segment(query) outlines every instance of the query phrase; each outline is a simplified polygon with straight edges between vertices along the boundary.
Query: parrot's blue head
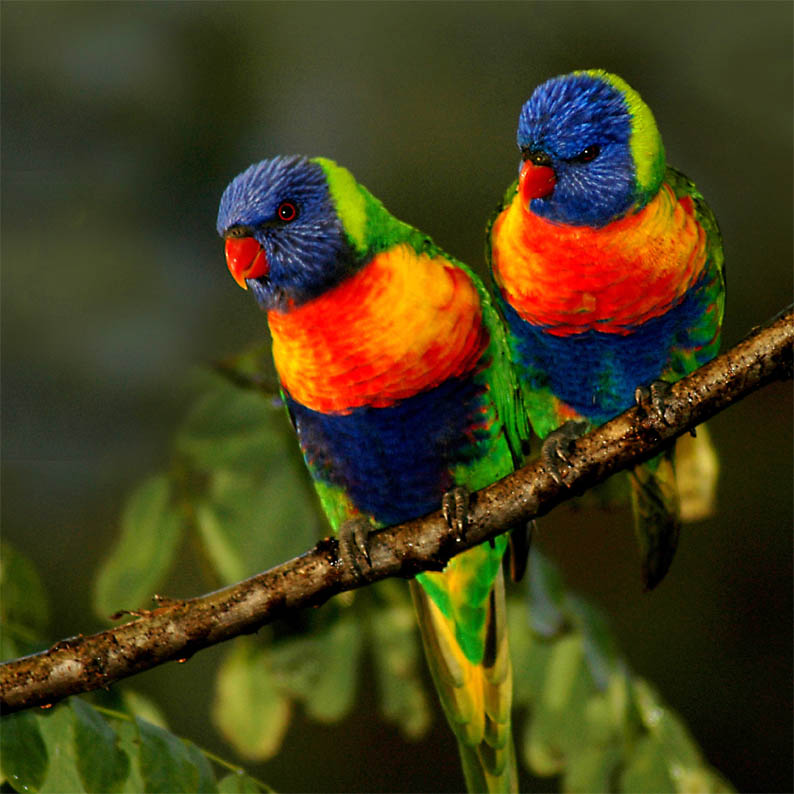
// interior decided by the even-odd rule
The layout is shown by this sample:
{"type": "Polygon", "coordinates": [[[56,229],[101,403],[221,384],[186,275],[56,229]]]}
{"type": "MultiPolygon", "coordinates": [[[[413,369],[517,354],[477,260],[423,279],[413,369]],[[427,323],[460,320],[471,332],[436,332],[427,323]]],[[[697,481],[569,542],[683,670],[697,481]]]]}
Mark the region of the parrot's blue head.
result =
{"type": "Polygon", "coordinates": [[[251,166],[232,180],[222,195],[217,220],[217,231],[225,240],[227,266],[240,286],[251,289],[262,309],[284,311],[302,304],[338,283],[354,269],[355,256],[333,201],[326,173],[320,161],[298,156],[282,156],[266,160],[251,166]]]}
{"type": "Polygon", "coordinates": [[[523,107],[519,119],[517,139],[522,155],[519,186],[526,208],[537,215],[557,223],[599,227],[645,205],[660,190],[665,168],[665,156],[662,142],[651,111],[636,92],[619,77],[600,70],[589,70],[552,78],[538,87],[523,107]]]}

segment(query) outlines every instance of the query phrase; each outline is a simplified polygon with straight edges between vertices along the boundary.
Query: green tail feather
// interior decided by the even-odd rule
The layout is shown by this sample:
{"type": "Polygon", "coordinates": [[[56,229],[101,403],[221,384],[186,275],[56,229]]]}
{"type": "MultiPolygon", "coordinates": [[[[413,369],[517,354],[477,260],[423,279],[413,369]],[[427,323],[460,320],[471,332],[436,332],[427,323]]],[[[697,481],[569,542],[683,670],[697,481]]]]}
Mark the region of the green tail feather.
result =
{"type": "Polygon", "coordinates": [[[471,662],[457,640],[455,622],[445,616],[420,584],[413,580],[410,585],[427,659],[447,719],[456,736],[468,792],[514,792],[519,789],[511,726],[512,670],[507,639],[503,572],[499,570],[487,598],[487,615],[483,631],[483,652],[479,662],[471,662]]]}
{"type": "Polygon", "coordinates": [[[481,751],[476,750],[458,740],[458,747],[465,779],[467,791],[472,792],[491,792],[495,794],[499,792],[518,792],[517,770],[514,747],[511,739],[508,745],[509,757],[505,770],[501,775],[497,776],[490,774],[486,765],[483,760],[481,751]]]}
{"type": "Polygon", "coordinates": [[[630,472],[629,477],[636,535],[642,561],[642,575],[646,589],[653,589],[665,576],[674,557],[680,532],[680,513],[678,492],[671,449],[664,453],[630,472]]]}

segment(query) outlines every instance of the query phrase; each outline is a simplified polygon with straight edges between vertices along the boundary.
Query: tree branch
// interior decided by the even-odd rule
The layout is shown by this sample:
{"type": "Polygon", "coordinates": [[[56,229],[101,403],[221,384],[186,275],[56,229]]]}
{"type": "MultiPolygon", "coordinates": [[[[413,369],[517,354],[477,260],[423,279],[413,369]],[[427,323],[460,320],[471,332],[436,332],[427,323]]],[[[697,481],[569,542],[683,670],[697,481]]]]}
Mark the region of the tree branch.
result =
{"type": "Polygon", "coordinates": [[[391,576],[410,577],[423,570],[440,570],[452,556],[542,514],[622,470],[651,458],[677,437],[768,383],[792,377],[792,348],[794,344],[794,311],[791,306],[763,328],[754,331],[738,345],[673,386],[663,418],[636,406],[577,441],[563,474],[568,485],[559,485],[538,460],[473,495],[465,541],[455,536],[439,512],[373,533],[370,544],[371,568],[361,574],[340,562],[336,539],[325,539],[301,556],[237,584],[209,594],[184,601],[159,601],[160,606],[127,623],[91,636],[78,636],[56,643],[51,649],[0,665],[0,710],[5,713],[52,703],[67,696],[99,688],[168,661],[181,660],[206,647],[257,629],[294,609],[320,604],[337,594],[391,576]]]}

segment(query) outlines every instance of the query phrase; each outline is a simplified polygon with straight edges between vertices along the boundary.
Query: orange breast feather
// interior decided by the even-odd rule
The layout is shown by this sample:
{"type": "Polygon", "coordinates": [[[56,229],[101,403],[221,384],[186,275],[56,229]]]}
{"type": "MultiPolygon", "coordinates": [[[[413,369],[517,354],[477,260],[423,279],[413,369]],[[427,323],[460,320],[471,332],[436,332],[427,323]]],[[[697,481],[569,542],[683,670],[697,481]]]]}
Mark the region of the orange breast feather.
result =
{"type": "Polygon", "coordinates": [[[467,274],[440,257],[421,256],[405,244],[378,255],[360,271],[330,291],[287,313],[268,313],[275,364],[282,383],[293,399],[316,411],[344,413],[361,406],[384,407],[443,383],[447,378],[463,375],[475,367],[490,339],[482,323],[479,295],[467,274]]]}
{"type": "Polygon", "coordinates": [[[691,198],[677,199],[665,183],[655,199],[639,212],[599,229],[556,225],[525,211],[518,195],[494,224],[494,275],[505,297],[522,318],[533,324],[546,326],[548,333],[565,336],[591,330],[620,334],[630,333],[632,327],[664,313],[677,303],[696,281],[706,263],[706,235],[695,216],[691,198]]]}

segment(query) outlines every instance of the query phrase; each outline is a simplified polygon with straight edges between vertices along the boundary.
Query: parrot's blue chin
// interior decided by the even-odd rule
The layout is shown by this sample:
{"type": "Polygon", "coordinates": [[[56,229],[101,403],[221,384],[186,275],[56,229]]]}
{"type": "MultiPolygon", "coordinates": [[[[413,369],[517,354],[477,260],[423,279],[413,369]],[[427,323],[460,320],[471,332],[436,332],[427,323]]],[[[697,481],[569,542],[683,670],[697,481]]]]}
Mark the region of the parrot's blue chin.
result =
{"type": "Polygon", "coordinates": [[[257,302],[262,310],[267,311],[275,310],[280,311],[286,311],[288,307],[288,297],[282,289],[274,285],[268,277],[264,276],[259,278],[252,278],[246,279],[246,284],[253,294],[257,302]]]}

